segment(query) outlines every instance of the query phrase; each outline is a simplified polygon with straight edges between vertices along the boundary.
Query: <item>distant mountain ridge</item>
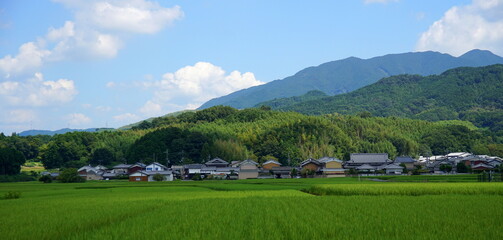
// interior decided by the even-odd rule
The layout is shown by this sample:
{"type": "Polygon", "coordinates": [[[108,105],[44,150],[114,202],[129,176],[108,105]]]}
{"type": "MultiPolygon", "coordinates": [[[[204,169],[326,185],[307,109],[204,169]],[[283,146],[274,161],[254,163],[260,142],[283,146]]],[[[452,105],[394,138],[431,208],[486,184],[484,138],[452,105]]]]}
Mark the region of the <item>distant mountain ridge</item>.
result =
{"type": "Polygon", "coordinates": [[[62,134],[70,132],[94,132],[110,130],[116,130],[112,128],[96,128],[80,129],[76,129],[64,128],[57,130],[53,131],[49,130],[29,130],[21,132],[17,135],[22,136],[27,136],[46,135],[53,136],[57,134],[62,134]]]}
{"type": "Polygon", "coordinates": [[[309,67],[300,71],[294,75],[280,80],[272,81],[263,85],[253,87],[235,92],[228,95],[213,99],[203,104],[199,109],[203,109],[218,105],[225,105],[240,109],[252,107],[261,102],[275,99],[302,95],[312,90],[318,90],[330,95],[335,95],[349,92],[373,83],[383,78],[401,74],[418,74],[424,76],[441,73],[449,69],[466,66],[471,67],[485,66],[493,64],[503,63],[503,58],[485,50],[472,50],[458,57],[431,51],[396,54],[392,54],[366,59],[353,57],[325,63],[315,67],[309,67]]]}
{"type": "MultiPolygon", "coordinates": [[[[273,100],[259,104],[269,106],[273,109],[298,112],[313,115],[334,113],[345,114],[355,114],[363,112],[369,112],[375,116],[393,116],[420,119],[433,121],[458,119],[470,121],[480,127],[487,127],[496,131],[503,130],[503,65],[498,64],[484,67],[462,67],[449,70],[439,75],[432,75],[424,77],[419,75],[399,75],[382,79],[375,83],[346,94],[326,97],[319,97],[298,102],[294,101],[290,98],[273,100]]],[[[303,97],[296,97],[303,100],[303,97]]]]}

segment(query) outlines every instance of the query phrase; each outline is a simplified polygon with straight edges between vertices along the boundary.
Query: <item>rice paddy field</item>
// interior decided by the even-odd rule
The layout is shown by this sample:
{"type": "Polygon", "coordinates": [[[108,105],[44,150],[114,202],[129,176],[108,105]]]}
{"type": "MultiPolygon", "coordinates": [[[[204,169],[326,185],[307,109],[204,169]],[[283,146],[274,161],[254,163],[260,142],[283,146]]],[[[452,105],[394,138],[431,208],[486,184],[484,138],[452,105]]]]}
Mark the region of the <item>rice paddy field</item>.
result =
{"type": "Polygon", "coordinates": [[[21,192],[21,198],[0,200],[0,239],[503,239],[503,183],[449,182],[385,182],[361,181],[351,178],[331,179],[270,179],[258,180],[142,183],[126,182],[90,182],[74,184],[52,183],[0,183],[0,197],[11,191],[21,192]]]}

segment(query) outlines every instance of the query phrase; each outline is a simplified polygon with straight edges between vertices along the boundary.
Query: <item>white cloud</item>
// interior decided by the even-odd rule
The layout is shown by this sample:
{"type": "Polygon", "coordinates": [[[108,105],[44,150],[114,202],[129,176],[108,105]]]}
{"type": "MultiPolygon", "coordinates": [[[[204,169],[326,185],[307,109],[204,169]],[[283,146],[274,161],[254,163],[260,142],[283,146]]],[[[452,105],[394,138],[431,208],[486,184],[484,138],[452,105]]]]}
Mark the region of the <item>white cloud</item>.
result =
{"type": "Polygon", "coordinates": [[[0,71],[4,72],[6,78],[10,78],[12,74],[19,74],[24,72],[29,71],[35,70],[41,67],[43,63],[43,59],[50,54],[50,51],[39,48],[39,44],[33,42],[29,42],[20,46],[18,54],[14,57],[8,55],[0,59],[0,71]]]}
{"type": "Polygon", "coordinates": [[[29,106],[33,107],[40,106],[44,106],[52,104],[59,104],[69,102],[72,100],[77,93],[77,91],[72,80],[64,79],[60,79],[56,81],[44,81],[42,73],[36,73],[34,77],[22,82],[18,82],[10,81],[0,82],[0,99],[11,106],[29,106]]]}
{"type": "Polygon", "coordinates": [[[144,114],[146,116],[150,117],[154,116],[158,116],[162,114],[162,106],[159,104],[149,100],[149,101],[146,102],[143,107],[140,108],[140,112],[144,114]]]}
{"type": "Polygon", "coordinates": [[[70,114],[65,117],[65,121],[66,119],[70,125],[75,126],[82,126],[91,123],[92,121],[90,118],[85,115],[81,113],[72,113],[74,114],[70,114]]]}
{"type": "Polygon", "coordinates": [[[65,22],[61,28],[49,28],[47,34],[36,41],[23,44],[16,56],[7,55],[0,59],[0,71],[7,78],[14,74],[32,74],[47,62],[74,59],[114,58],[124,45],[123,39],[125,34],[153,34],[158,32],[168,25],[183,17],[183,12],[178,5],[171,8],[165,8],[154,2],[143,0],[55,0],[71,8],[75,13],[75,20],[65,22]]]}
{"type": "Polygon", "coordinates": [[[123,114],[114,116],[113,119],[117,122],[121,123],[128,122],[132,122],[137,121],[141,118],[135,114],[129,113],[125,113],[123,114]]]}
{"type": "Polygon", "coordinates": [[[471,4],[464,6],[455,6],[448,10],[441,19],[433,23],[426,32],[423,33],[417,43],[416,50],[420,51],[431,50],[449,53],[453,55],[460,55],[472,49],[485,49],[490,50],[496,54],[503,55],[503,0],[474,0],[471,4]]]}
{"type": "Polygon", "coordinates": [[[164,74],[162,80],[158,81],[146,81],[139,83],[143,87],[154,90],[154,96],[152,100],[149,104],[155,103],[159,105],[167,106],[168,102],[174,106],[180,106],[173,110],[181,110],[185,107],[196,108],[205,102],[213,98],[228,94],[238,90],[263,84],[263,82],[256,80],[254,74],[250,72],[242,73],[238,71],[234,71],[228,74],[220,67],[207,62],[199,62],[192,66],[187,66],[178,70],[173,73],[168,73],[164,74]]]}
{"type": "Polygon", "coordinates": [[[367,4],[378,3],[382,4],[386,4],[392,2],[397,2],[400,0],[364,0],[364,3],[367,4]]]}

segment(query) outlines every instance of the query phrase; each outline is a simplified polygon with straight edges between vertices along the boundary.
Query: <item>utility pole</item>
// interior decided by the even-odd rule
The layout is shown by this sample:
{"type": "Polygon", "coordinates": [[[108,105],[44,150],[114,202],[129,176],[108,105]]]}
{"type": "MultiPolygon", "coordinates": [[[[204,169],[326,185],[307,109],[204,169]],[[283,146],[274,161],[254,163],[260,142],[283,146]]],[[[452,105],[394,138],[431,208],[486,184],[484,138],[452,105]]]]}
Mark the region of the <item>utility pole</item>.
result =
{"type": "Polygon", "coordinates": [[[169,151],[167,148],[165,152],[164,152],[166,155],[166,167],[168,167],[169,169],[170,165],[169,167],[170,164],[169,157],[168,153],[169,155],[169,151]]]}

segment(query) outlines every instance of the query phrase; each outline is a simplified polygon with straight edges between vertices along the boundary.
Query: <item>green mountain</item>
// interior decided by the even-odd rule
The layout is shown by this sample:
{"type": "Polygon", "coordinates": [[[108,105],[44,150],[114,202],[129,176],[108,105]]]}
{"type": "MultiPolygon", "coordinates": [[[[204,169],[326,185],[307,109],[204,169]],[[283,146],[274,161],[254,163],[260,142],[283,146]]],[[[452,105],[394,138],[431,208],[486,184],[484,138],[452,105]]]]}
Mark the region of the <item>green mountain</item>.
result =
{"type": "Polygon", "coordinates": [[[304,69],[292,76],[283,79],[270,82],[266,84],[238,91],[225,96],[213,99],[202,105],[199,109],[204,109],[212,106],[221,105],[231,106],[240,109],[254,106],[261,102],[274,99],[301,95],[312,90],[318,90],[330,95],[335,95],[349,92],[373,83],[385,77],[402,74],[417,74],[425,76],[435,74],[439,74],[449,69],[465,66],[475,67],[503,63],[503,58],[495,55],[488,51],[478,50],[473,50],[459,57],[454,57],[450,55],[436,52],[419,52],[387,55],[368,59],[362,59],[354,57],[322,64],[316,67],[311,67],[304,69]]]}
{"type": "Polygon", "coordinates": [[[439,75],[433,75],[425,77],[418,75],[400,75],[382,79],[378,82],[349,93],[335,96],[323,97],[316,99],[299,102],[294,102],[291,98],[272,101],[263,103],[274,109],[297,112],[314,115],[331,113],[352,114],[368,112],[376,116],[393,116],[420,119],[433,121],[455,119],[468,120],[480,127],[488,127],[494,130],[503,130],[503,65],[499,64],[475,68],[465,67],[449,70],[439,75]]]}

